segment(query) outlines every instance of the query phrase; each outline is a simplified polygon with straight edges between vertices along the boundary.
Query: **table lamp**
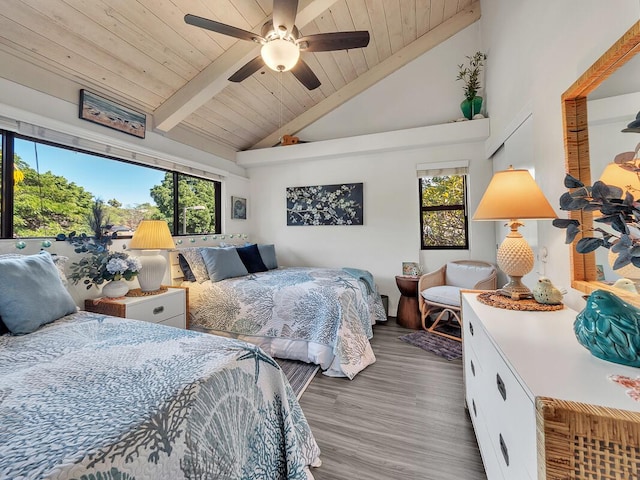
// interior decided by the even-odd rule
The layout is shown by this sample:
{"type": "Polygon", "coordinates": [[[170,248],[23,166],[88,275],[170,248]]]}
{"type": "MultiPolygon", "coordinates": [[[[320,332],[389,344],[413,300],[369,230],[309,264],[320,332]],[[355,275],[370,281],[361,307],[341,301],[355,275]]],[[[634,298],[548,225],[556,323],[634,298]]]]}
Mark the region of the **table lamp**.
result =
{"type": "Polygon", "coordinates": [[[143,292],[156,292],[160,290],[161,284],[165,274],[167,261],[160,253],[161,250],[170,250],[176,247],[170,232],[166,221],[162,220],[142,220],[136,229],[129,245],[129,249],[134,250],[142,250],[141,255],[138,257],[141,263],[142,267],[138,277],[140,287],[143,292]]]}
{"type": "Polygon", "coordinates": [[[472,220],[508,220],[507,224],[511,230],[500,246],[497,253],[497,265],[509,278],[508,283],[500,290],[502,294],[516,299],[530,297],[532,291],[522,283],[521,278],[532,270],[534,265],[533,251],[526,240],[518,231],[518,227],[522,226],[521,219],[550,219],[558,217],[527,169],[515,169],[511,165],[508,170],[496,172],[486,190],[472,220]]]}

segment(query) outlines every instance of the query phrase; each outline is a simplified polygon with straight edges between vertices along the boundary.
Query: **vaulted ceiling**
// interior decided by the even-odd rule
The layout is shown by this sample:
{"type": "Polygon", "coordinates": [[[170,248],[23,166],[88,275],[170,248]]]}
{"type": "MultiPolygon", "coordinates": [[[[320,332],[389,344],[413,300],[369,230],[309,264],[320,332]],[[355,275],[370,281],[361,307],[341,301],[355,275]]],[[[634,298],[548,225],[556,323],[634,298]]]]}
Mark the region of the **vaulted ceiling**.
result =
{"type": "Polygon", "coordinates": [[[303,52],[302,57],[322,83],[319,88],[307,91],[290,72],[278,73],[265,67],[240,83],[229,82],[228,77],[259,53],[260,45],[188,25],[184,20],[184,14],[193,14],[257,33],[270,18],[273,0],[2,0],[0,14],[0,76],[58,97],[70,97],[73,92],[33,73],[42,70],[74,85],[102,95],[147,114],[147,128],[181,141],[197,138],[210,144],[208,150],[230,159],[236,151],[276,145],[283,134],[294,134],[407,63],[477,20],[480,15],[479,1],[465,0],[300,0],[295,24],[303,35],[340,31],[365,30],[370,32],[371,40],[366,48],[327,52],[303,52]]]}

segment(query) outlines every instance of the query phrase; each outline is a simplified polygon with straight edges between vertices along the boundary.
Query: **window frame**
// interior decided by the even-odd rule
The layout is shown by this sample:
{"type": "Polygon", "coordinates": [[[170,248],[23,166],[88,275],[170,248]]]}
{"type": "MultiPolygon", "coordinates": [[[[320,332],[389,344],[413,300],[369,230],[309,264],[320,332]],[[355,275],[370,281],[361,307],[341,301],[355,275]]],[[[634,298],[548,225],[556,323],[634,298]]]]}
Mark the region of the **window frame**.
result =
{"type": "Polygon", "coordinates": [[[468,197],[467,174],[451,174],[449,175],[425,175],[418,178],[418,193],[420,228],[420,240],[421,250],[469,250],[469,229],[468,206],[468,197]],[[465,244],[461,246],[447,246],[441,245],[435,246],[429,245],[425,245],[424,240],[424,213],[436,211],[460,211],[461,209],[464,214],[464,226],[465,244]],[[434,177],[449,177],[454,176],[462,176],[463,184],[463,204],[447,205],[441,205],[423,206],[423,196],[422,179],[434,177]]]}
{"type": "MultiPolygon", "coordinates": [[[[15,138],[77,152],[84,154],[155,170],[171,173],[173,177],[173,227],[172,236],[206,235],[222,233],[222,217],[221,213],[222,193],[222,182],[217,180],[137,162],[112,156],[52,142],[5,130],[0,129],[0,134],[2,138],[2,147],[0,168],[1,172],[0,179],[0,241],[14,238],[13,224],[14,204],[13,173],[15,148],[14,144],[15,138]],[[180,231],[179,225],[180,217],[178,191],[178,180],[180,175],[215,183],[215,231],[183,235],[180,231]]],[[[19,237],[23,238],[50,238],[48,237],[19,237]]],[[[119,238],[129,238],[124,235],[119,238]]]]}

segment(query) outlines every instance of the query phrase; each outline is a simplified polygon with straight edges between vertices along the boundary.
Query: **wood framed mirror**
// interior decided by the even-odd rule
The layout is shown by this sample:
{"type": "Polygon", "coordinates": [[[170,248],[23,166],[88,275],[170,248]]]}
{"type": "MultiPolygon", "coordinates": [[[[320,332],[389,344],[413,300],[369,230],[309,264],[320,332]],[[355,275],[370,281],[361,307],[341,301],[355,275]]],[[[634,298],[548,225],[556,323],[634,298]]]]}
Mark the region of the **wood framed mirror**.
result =
{"type": "MultiPolygon", "coordinates": [[[[591,161],[589,153],[589,137],[587,103],[587,97],[611,75],[640,51],[640,21],[638,21],[581,76],[561,97],[562,102],[566,171],[588,185],[592,185],[591,170],[591,161]]],[[[597,280],[595,253],[580,254],[575,251],[575,242],[571,246],[571,263],[572,287],[586,294],[598,289],[611,290],[632,304],[640,307],[640,295],[625,294],[618,289],[613,289],[607,284],[597,280]]],[[[572,211],[569,217],[579,220],[584,228],[593,227],[593,214],[580,211],[572,211]]]]}

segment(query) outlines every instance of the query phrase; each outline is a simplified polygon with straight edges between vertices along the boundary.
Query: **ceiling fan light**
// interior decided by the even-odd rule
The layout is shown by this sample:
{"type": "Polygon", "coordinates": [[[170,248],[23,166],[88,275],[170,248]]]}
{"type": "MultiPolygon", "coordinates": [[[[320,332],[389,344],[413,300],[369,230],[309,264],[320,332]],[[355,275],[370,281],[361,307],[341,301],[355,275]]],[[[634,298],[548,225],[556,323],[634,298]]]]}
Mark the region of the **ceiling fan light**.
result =
{"type": "Polygon", "coordinates": [[[295,44],[284,39],[276,38],[276,39],[269,41],[262,46],[261,55],[266,65],[274,71],[287,71],[294,67],[299,59],[300,53],[299,47],[295,44]]]}

